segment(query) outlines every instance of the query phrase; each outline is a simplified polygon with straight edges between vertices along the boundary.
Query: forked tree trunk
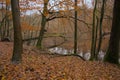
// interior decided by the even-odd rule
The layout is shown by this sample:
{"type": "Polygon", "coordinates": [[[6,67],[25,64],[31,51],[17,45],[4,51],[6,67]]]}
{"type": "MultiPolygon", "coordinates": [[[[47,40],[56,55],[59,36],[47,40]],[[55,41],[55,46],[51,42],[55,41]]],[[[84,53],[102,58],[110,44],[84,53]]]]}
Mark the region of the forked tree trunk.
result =
{"type": "Polygon", "coordinates": [[[42,16],[41,29],[39,34],[39,38],[37,42],[37,45],[35,45],[39,48],[42,48],[42,39],[43,41],[45,27],[47,22],[46,17],[48,13],[47,5],[48,5],[49,0],[44,0],[44,7],[42,16]]]}
{"type": "Polygon", "coordinates": [[[98,48],[96,54],[96,59],[97,57],[97,56],[101,48],[102,40],[102,36],[103,38],[102,33],[102,25],[104,16],[105,8],[106,0],[102,0],[102,4],[101,11],[100,18],[99,31],[99,35],[98,48]]]}

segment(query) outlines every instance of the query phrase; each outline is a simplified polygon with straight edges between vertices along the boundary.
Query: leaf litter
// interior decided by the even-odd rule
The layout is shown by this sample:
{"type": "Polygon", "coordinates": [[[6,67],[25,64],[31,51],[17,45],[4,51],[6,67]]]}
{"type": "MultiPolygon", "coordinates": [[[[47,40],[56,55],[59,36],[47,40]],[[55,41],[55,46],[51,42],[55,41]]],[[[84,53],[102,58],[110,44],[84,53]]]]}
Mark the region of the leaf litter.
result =
{"type": "Polygon", "coordinates": [[[76,56],[61,56],[56,54],[54,55],[48,54],[48,52],[39,50],[34,47],[24,45],[24,51],[22,55],[22,62],[19,64],[12,64],[11,61],[13,47],[13,43],[9,42],[0,42],[0,80],[120,80],[120,68],[117,66],[113,64],[106,63],[95,61],[84,61],[78,57],[76,56]]]}

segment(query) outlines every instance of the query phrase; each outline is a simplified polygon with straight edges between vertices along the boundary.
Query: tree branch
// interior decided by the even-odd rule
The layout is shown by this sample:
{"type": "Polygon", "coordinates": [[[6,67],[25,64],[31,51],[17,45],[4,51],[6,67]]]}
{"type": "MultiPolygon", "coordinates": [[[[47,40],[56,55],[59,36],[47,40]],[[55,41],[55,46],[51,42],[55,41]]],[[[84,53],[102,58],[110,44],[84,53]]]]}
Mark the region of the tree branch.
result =
{"type": "MultiPolygon", "coordinates": [[[[67,17],[74,19],[76,19],[72,16],[55,16],[51,18],[47,18],[47,21],[49,21],[59,18],[69,18],[67,17]]],[[[89,24],[84,21],[85,20],[77,19],[79,21],[83,23],[88,26],[89,29],[91,27],[88,25],[92,25],[93,24],[89,24]]]]}
{"type": "MultiPolygon", "coordinates": [[[[53,37],[60,37],[64,39],[66,41],[65,35],[61,33],[62,34],[58,34],[54,33],[52,35],[48,35],[44,36],[44,38],[53,37]]],[[[27,41],[39,39],[39,37],[33,37],[31,38],[25,39],[22,41],[27,41]]]]}

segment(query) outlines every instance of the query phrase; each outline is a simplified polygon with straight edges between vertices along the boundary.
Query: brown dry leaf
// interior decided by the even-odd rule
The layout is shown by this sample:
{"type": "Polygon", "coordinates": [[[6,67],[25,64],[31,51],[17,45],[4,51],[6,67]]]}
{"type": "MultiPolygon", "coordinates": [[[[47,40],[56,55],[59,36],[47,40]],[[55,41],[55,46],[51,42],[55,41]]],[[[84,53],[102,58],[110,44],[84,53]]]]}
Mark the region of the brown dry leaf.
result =
{"type": "Polygon", "coordinates": [[[107,63],[98,62],[94,61],[95,62],[88,61],[84,61],[79,58],[80,57],[70,56],[51,55],[46,53],[46,51],[43,55],[43,52],[39,51],[35,51],[38,49],[31,47],[31,48],[28,46],[24,46],[24,52],[22,55],[23,58],[21,59],[23,60],[22,63],[18,64],[19,65],[12,64],[10,60],[12,55],[12,49],[13,43],[9,43],[5,42],[4,43],[0,42],[0,79],[5,80],[119,80],[120,78],[120,68],[115,65],[107,63]]]}

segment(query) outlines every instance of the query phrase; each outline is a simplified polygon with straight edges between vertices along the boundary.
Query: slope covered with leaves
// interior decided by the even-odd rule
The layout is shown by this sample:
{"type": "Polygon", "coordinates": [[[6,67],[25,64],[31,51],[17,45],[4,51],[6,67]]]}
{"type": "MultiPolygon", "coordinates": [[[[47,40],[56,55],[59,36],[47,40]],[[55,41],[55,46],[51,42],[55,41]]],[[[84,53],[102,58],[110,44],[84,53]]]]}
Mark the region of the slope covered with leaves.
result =
{"type": "Polygon", "coordinates": [[[112,64],[107,63],[97,62],[84,61],[78,57],[72,56],[67,56],[53,55],[47,54],[47,52],[37,50],[36,48],[32,47],[24,46],[24,52],[22,55],[23,58],[21,59],[23,60],[22,63],[18,64],[12,64],[10,60],[12,55],[12,49],[13,43],[0,42],[0,80],[119,80],[120,78],[120,68],[112,64]]]}

